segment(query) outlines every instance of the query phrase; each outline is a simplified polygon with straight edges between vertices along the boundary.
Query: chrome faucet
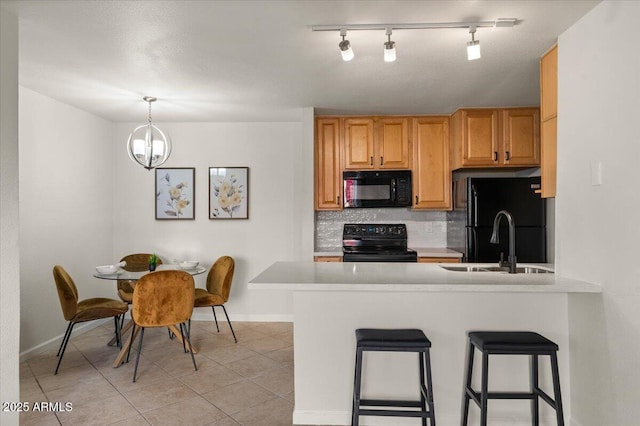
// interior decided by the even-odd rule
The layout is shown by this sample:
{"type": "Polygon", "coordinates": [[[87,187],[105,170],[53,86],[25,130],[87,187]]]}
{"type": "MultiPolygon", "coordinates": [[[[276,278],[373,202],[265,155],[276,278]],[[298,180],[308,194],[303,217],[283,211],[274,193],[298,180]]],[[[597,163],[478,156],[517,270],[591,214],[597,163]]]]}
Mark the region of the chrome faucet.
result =
{"type": "Polygon", "coordinates": [[[501,210],[496,215],[494,219],[493,230],[490,242],[494,244],[499,244],[499,228],[500,222],[503,216],[507,218],[509,231],[508,235],[509,241],[509,248],[508,261],[504,262],[501,254],[501,258],[499,264],[500,267],[509,266],[509,273],[516,273],[515,239],[515,224],[512,216],[507,210],[501,210]]]}

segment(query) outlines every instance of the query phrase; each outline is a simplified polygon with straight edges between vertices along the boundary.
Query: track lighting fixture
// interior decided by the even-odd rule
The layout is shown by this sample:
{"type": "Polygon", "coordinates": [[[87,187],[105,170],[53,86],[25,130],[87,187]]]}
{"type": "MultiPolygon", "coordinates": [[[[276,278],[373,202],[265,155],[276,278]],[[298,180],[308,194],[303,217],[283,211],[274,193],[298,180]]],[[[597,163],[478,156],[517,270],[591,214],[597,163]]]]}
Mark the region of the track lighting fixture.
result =
{"type": "Polygon", "coordinates": [[[346,34],[346,30],[343,29],[339,31],[342,38],[342,40],[339,44],[339,46],[341,53],[343,61],[349,61],[353,59],[354,57],[354,53],[351,47],[349,40],[345,40],[346,34]]]}
{"type": "Polygon", "coordinates": [[[476,26],[474,25],[469,27],[469,31],[472,39],[467,44],[467,60],[473,60],[481,58],[480,44],[479,40],[475,40],[474,36],[476,31],[476,26]]]}
{"type": "Polygon", "coordinates": [[[448,29],[463,28],[468,29],[472,39],[467,44],[467,50],[468,60],[472,60],[480,58],[480,44],[479,40],[475,40],[475,33],[478,28],[505,28],[512,27],[518,23],[517,18],[499,18],[494,21],[460,22],[424,23],[404,24],[369,24],[315,25],[310,26],[312,31],[339,31],[342,38],[339,47],[344,61],[349,61],[353,59],[354,55],[349,41],[345,39],[347,31],[360,30],[384,30],[389,40],[384,43],[384,58],[385,62],[392,62],[396,60],[395,42],[391,41],[392,30],[407,29],[448,29]]]}
{"type": "Polygon", "coordinates": [[[394,62],[396,59],[395,42],[391,41],[392,28],[386,28],[386,34],[388,37],[388,41],[384,43],[384,62],[394,62]]]}

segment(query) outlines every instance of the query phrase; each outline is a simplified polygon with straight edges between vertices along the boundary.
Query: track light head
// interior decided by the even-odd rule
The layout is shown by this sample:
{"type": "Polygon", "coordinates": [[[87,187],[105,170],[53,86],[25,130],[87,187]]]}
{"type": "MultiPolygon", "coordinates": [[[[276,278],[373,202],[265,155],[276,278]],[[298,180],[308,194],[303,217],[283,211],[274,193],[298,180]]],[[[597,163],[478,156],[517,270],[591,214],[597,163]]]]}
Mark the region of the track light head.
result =
{"type": "Polygon", "coordinates": [[[354,57],[354,53],[351,47],[349,40],[345,40],[346,34],[346,30],[341,30],[340,33],[342,40],[339,44],[339,46],[341,53],[343,61],[351,61],[354,57]]]}
{"type": "Polygon", "coordinates": [[[392,33],[392,29],[390,28],[386,28],[386,34],[388,37],[388,41],[384,43],[384,61],[387,62],[394,62],[396,59],[396,57],[395,42],[391,41],[390,37],[392,33]]]}
{"type": "Polygon", "coordinates": [[[481,58],[480,44],[480,40],[475,40],[474,36],[476,31],[476,26],[472,24],[469,28],[469,33],[471,34],[472,40],[467,43],[467,54],[468,60],[475,60],[481,58]]]}

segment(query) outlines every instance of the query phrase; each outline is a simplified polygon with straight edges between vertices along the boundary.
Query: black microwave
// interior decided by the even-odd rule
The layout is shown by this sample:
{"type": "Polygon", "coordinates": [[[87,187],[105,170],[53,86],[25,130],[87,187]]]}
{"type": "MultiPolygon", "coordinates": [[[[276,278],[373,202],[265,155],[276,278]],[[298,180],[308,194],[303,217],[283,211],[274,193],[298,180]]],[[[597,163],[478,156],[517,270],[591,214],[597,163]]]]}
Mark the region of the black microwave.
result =
{"type": "Polygon", "coordinates": [[[389,170],[387,171],[347,171],[343,172],[343,207],[348,208],[387,207],[406,207],[411,206],[412,198],[411,170],[389,170]]]}

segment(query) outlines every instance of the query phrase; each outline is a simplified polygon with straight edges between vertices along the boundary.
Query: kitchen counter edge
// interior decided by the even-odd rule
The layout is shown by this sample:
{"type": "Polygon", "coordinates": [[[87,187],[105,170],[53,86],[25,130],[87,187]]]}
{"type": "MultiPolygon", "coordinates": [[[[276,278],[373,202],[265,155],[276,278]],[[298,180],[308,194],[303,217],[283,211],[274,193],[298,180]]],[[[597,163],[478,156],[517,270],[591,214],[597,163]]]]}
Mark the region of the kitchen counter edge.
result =
{"type": "MultiPolygon", "coordinates": [[[[248,285],[249,289],[256,290],[336,291],[453,292],[498,292],[521,293],[602,293],[602,287],[596,284],[552,274],[519,274],[447,271],[440,264],[408,263],[358,263],[344,262],[336,263],[292,261],[275,263],[251,280],[248,285]]],[[[540,266],[529,264],[523,264],[520,266],[540,266]]]]}

